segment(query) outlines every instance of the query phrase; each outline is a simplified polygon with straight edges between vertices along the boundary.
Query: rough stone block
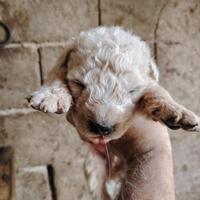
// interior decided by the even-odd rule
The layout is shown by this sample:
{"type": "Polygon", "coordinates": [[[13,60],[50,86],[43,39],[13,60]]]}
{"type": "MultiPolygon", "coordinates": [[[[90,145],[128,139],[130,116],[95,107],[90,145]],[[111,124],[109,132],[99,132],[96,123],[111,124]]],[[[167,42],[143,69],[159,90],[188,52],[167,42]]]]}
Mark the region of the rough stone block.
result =
{"type": "Polygon", "coordinates": [[[87,148],[83,144],[74,128],[66,122],[64,115],[50,115],[38,112],[35,113],[26,115],[0,118],[1,125],[0,129],[1,133],[4,137],[3,144],[11,144],[15,148],[16,168],[19,170],[27,166],[34,166],[52,164],[55,168],[55,178],[57,193],[59,199],[66,200],[66,196],[69,196],[71,200],[84,199],[90,200],[90,198],[85,179],[84,180],[83,165],[84,159],[87,153],[87,148]]]}
{"type": "Polygon", "coordinates": [[[200,138],[198,134],[194,134],[189,133],[189,134],[183,131],[179,131],[178,133],[170,133],[174,135],[172,135],[172,141],[174,161],[174,166],[176,193],[177,200],[199,200],[200,194],[200,167],[199,169],[200,163],[200,159],[199,161],[200,153],[200,148],[199,146],[200,142],[200,138]]]}
{"type": "Polygon", "coordinates": [[[28,167],[20,169],[18,174],[17,175],[17,180],[16,184],[17,192],[16,190],[17,195],[17,199],[36,200],[52,200],[51,195],[51,191],[49,185],[48,175],[47,168],[46,166],[35,166],[33,167],[28,167]]]}
{"type": "Polygon", "coordinates": [[[38,57],[36,49],[28,48],[15,48],[11,49],[0,49],[0,94],[1,98],[0,103],[0,109],[11,108],[18,108],[23,107],[24,98],[28,95],[40,85],[39,67],[38,62],[38,57]]]}
{"type": "Polygon", "coordinates": [[[73,158],[70,158],[66,159],[66,158],[70,152],[63,152],[63,156],[59,158],[60,160],[59,162],[58,158],[54,165],[55,169],[55,176],[56,188],[58,195],[58,199],[62,200],[66,200],[66,196],[67,196],[72,200],[92,200],[92,193],[91,195],[88,188],[88,184],[85,177],[83,169],[83,165],[85,158],[85,154],[81,153],[83,146],[80,146],[80,148],[76,150],[76,151],[73,158]]]}
{"type": "Polygon", "coordinates": [[[180,1],[178,0],[171,0],[166,4],[165,8],[161,12],[157,31],[158,33],[159,40],[171,43],[181,43],[188,44],[188,42],[193,44],[195,48],[196,47],[199,47],[198,42],[200,38],[199,34],[200,22],[199,24],[200,16],[199,0],[193,0],[189,1],[185,0],[180,1]]]}
{"type": "Polygon", "coordinates": [[[67,123],[64,116],[59,116],[55,114],[46,114],[38,111],[38,112],[30,114],[19,116],[5,117],[1,118],[1,127],[4,131],[4,144],[12,144],[15,149],[16,157],[16,167],[23,167],[30,166],[43,165],[47,163],[51,163],[57,153],[57,152],[62,153],[62,150],[66,153],[67,151],[71,153],[65,158],[68,159],[75,156],[75,150],[80,146],[80,141],[77,134],[71,125],[67,123]],[[60,149],[61,145],[62,149],[60,149]]]}
{"type": "Polygon", "coordinates": [[[154,39],[154,30],[155,30],[160,11],[167,0],[159,0],[161,1],[153,0],[133,0],[135,1],[127,0],[122,1],[108,0],[102,0],[101,3],[101,8],[102,24],[105,25],[119,25],[133,30],[144,39],[150,41],[148,42],[153,43],[154,39]]]}
{"type": "MultiPolygon", "coordinates": [[[[181,43],[179,44],[172,44],[162,42],[158,44],[158,65],[160,73],[160,81],[163,86],[168,90],[177,101],[196,112],[196,113],[200,114],[200,110],[199,105],[200,96],[199,92],[200,84],[199,78],[200,76],[200,72],[199,68],[200,58],[194,47],[190,44],[186,45],[181,43]]],[[[200,40],[197,40],[197,43],[200,42],[200,40]]]]}
{"type": "Polygon", "coordinates": [[[40,0],[31,1],[15,0],[3,0],[0,5],[1,11],[1,16],[4,21],[11,27],[12,31],[12,37],[13,41],[34,42],[61,41],[68,39],[69,36],[72,36],[82,30],[84,30],[98,25],[97,1],[84,0],[80,2],[79,0],[62,0],[58,1],[40,0]]]}
{"type": "Polygon", "coordinates": [[[200,9],[198,0],[188,1],[184,0],[184,1],[173,0],[168,3],[163,10],[159,22],[157,32],[157,40],[159,41],[157,45],[158,59],[158,65],[161,73],[160,77],[161,82],[173,95],[177,100],[195,111],[200,114],[199,103],[200,96],[199,91],[200,83],[199,79],[200,75],[199,65],[200,59],[199,55],[200,49],[200,39],[199,35],[200,23],[200,9]]]}

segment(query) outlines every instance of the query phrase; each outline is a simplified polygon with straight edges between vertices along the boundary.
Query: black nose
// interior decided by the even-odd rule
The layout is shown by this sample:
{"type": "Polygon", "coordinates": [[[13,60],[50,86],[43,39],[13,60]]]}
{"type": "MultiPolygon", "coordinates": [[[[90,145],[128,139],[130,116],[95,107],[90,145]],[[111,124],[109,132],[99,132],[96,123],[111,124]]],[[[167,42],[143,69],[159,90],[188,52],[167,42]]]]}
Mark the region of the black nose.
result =
{"type": "Polygon", "coordinates": [[[94,132],[93,133],[101,135],[102,133],[102,135],[106,135],[110,134],[113,129],[112,125],[111,127],[103,126],[95,122],[91,121],[89,121],[89,125],[90,131],[94,132]]]}

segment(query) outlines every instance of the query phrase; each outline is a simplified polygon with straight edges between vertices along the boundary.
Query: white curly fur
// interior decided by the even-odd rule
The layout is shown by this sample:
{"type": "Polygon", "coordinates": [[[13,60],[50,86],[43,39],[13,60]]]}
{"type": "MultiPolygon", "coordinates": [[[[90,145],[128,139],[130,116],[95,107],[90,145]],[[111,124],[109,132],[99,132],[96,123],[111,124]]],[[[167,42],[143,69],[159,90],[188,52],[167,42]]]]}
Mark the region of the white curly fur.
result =
{"type": "Polygon", "coordinates": [[[32,93],[30,102],[30,106],[44,112],[57,113],[63,113],[68,111],[71,105],[71,95],[68,94],[70,93],[67,93],[65,88],[60,86],[59,82],[56,81],[51,85],[41,87],[41,89],[32,93]]]}
{"type": "MultiPolygon", "coordinates": [[[[130,90],[138,90],[151,82],[158,81],[158,72],[155,63],[151,57],[148,45],[137,36],[130,32],[126,31],[120,27],[98,27],[85,32],[81,32],[79,36],[71,40],[68,50],[70,50],[71,46],[77,51],[73,62],[73,55],[72,57],[72,61],[69,61],[69,68],[67,78],[70,80],[76,79],[86,85],[90,95],[88,102],[91,104],[99,101],[107,105],[107,106],[101,109],[102,117],[100,115],[99,118],[102,118],[106,115],[105,111],[108,106],[116,109],[123,112],[127,106],[132,105],[134,95],[127,95],[130,90]],[[76,60],[78,55],[80,62],[76,60]],[[80,65],[76,68],[74,67],[80,65]]],[[[63,112],[67,112],[71,104],[71,98],[62,92],[60,92],[60,96],[56,93],[57,96],[62,97],[58,104],[58,100],[52,92],[56,87],[60,87],[57,82],[55,83],[51,83],[51,86],[45,86],[40,90],[32,94],[31,105],[46,112],[57,112],[58,107],[57,105],[61,105],[64,107],[63,112]]],[[[66,91],[66,88],[62,87],[61,91],[66,91]]],[[[136,102],[138,93],[136,93],[135,101],[136,102]]]]}

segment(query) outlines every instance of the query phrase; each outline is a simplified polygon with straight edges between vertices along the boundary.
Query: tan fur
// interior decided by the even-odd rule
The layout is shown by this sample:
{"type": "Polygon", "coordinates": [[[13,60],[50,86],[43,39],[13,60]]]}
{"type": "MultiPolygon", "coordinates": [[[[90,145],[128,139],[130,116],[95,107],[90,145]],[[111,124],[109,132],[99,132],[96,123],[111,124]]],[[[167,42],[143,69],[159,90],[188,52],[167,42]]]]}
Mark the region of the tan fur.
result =
{"type": "Polygon", "coordinates": [[[169,127],[169,128],[174,129],[182,128],[188,131],[200,131],[199,121],[199,117],[197,117],[194,113],[175,102],[166,90],[161,87],[157,85],[147,89],[146,90],[141,98],[138,102],[138,109],[142,112],[146,114],[151,118],[156,121],[160,121],[162,122],[169,127]]]}

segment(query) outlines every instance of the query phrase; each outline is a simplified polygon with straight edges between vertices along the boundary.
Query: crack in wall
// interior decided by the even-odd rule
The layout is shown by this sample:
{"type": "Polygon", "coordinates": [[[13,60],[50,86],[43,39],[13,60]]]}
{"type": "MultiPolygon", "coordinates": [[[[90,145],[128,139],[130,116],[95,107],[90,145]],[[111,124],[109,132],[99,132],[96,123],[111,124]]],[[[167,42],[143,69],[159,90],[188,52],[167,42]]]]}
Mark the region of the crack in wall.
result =
{"type": "Polygon", "coordinates": [[[38,63],[39,67],[40,79],[40,83],[42,86],[44,82],[43,75],[42,61],[42,58],[41,49],[39,48],[37,49],[38,57],[38,63]]]}
{"type": "Polygon", "coordinates": [[[97,4],[98,8],[98,25],[101,26],[102,25],[102,21],[101,10],[101,0],[97,0],[98,2],[97,1],[98,6],[97,4]]]}
{"type": "Polygon", "coordinates": [[[55,174],[53,166],[50,164],[51,165],[47,165],[48,176],[49,184],[50,187],[52,200],[57,200],[57,193],[55,183],[55,174]]]}
{"type": "Polygon", "coordinates": [[[154,34],[154,56],[156,63],[158,58],[157,51],[157,44],[158,30],[160,22],[160,20],[162,16],[163,12],[167,6],[169,2],[169,0],[167,0],[165,4],[164,2],[164,4],[161,8],[158,14],[158,17],[155,25],[154,34]]]}

